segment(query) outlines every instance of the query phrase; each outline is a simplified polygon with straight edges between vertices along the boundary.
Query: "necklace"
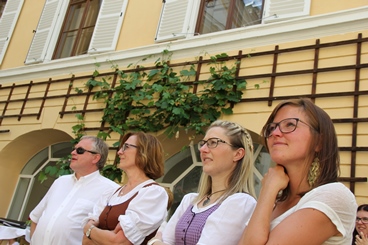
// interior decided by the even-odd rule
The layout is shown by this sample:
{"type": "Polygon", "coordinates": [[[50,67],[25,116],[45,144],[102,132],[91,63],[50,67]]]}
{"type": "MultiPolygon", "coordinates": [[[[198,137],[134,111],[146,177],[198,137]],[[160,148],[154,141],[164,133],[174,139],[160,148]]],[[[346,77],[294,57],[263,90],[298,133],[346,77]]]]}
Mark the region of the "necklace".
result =
{"type": "Polygon", "coordinates": [[[209,195],[206,196],[206,198],[203,202],[203,206],[206,206],[210,201],[211,196],[217,193],[225,191],[227,189],[225,189],[218,191],[214,192],[209,195]]]}
{"type": "Polygon", "coordinates": [[[119,197],[124,195],[124,188],[127,186],[125,185],[123,186],[122,186],[118,194],[119,197]]]}

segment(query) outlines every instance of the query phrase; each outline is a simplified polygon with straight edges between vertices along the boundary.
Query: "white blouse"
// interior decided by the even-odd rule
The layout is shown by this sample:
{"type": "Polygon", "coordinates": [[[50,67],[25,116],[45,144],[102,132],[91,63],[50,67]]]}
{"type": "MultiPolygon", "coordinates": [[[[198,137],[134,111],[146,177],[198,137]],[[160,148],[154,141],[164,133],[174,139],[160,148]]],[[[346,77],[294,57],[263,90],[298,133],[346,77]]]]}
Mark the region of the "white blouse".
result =
{"type": "Polygon", "coordinates": [[[342,245],[351,244],[352,240],[352,234],[355,227],[355,222],[357,205],[355,197],[347,187],[341,183],[330,183],[318,187],[305,194],[296,205],[272,221],[270,229],[274,228],[287,217],[298,210],[305,208],[311,208],[316,209],[325,214],[331,221],[342,235],[343,236],[335,236],[330,238],[322,244],[325,245],[342,245]]]}
{"type": "Polygon", "coordinates": [[[84,225],[90,219],[98,221],[101,213],[106,206],[107,205],[118,205],[130,199],[134,194],[139,193],[130,202],[124,215],[120,215],[118,219],[126,237],[134,244],[141,244],[146,236],[150,234],[158,228],[165,219],[167,215],[168,195],[166,191],[162,186],[156,185],[152,185],[145,187],[144,186],[154,182],[153,180],[147,180],[137,186],[128,193],[122,196],[119,196],[119,191],[115,192],[109,199],[102,199],[94,206],[93,213],[89,213],[88,218],[84,220],[84,225]]]}
{"type": "MultiPolygon", "coordinates": [[[[198,244],[203,245],[223,245],[225,240],[227,245],[237,244],[240,239],[243,232],[248,223],[256,205],[256,200],[251,196],[245,193],[235,193],[224,200],[220,206],[209,216],[202,231],[198,244]]],[[[177,222],[190,205],[192,205],[193,201],[198,195],[197,193],[190,193],[185,195],[183,199],[173,215],[163,229],[163,241],[168,244],[173,245],[175,244],[175,230],[177,222]]],[[[199,213],[204,211],[217,204],[214,203],[200,209],[196,203],[191,210],[195,213],[199,213]]]]}

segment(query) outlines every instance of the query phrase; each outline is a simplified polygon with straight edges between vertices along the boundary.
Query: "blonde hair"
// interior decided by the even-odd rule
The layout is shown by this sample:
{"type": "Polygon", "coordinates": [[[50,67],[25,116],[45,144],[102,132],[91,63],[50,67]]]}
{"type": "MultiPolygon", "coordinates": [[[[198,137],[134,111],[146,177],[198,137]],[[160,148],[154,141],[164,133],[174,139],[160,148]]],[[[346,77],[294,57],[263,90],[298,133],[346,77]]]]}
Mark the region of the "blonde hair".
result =
{"type": "MultiPolygon", "coordinates": [[[[228,179],[227,187],[224,193],[220,199],[220,203],[224,200],[229,196],[235,193],[241,193],[239,192],[247,193],[256,198],[254,187],[254,182],[253,177],[254,173],[253,166],[253,144],[252,139],[250,135],[247,130],[238,124],[229,121],[217,120],[211,124],[207,131],[214,127],[219,127],[225,129],[227,135],[233,148],[244,148],[245,152],[244,157],[238,160],[237,164],[233,171],[230,175],[228,179]]],[[[199,196],[193,201],[196,202],[201,200],[207,195],[211,194],[212,190],[212,178],[203,172],[202,173],[198,188],[199,196]]]]}

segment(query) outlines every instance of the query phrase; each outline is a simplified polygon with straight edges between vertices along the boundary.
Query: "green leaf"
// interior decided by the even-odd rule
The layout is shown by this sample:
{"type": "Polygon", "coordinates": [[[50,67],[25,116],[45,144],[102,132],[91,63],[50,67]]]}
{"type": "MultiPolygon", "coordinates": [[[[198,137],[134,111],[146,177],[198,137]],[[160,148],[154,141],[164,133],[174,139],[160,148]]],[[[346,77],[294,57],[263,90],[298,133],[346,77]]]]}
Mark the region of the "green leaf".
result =
{"type": "Polygon", "coordinates": [[[40,180],[40,183],[44,183],[43,182],[48,179],[46,174],[45,173],[41,171],[39,174],[38,179],[39,182],[40,180]]]}
{"type": "Polygon", "coordinates": [[[93,73],[93,77],[97,77],[99,74],[99,73],[96,69],[93,73]]]}

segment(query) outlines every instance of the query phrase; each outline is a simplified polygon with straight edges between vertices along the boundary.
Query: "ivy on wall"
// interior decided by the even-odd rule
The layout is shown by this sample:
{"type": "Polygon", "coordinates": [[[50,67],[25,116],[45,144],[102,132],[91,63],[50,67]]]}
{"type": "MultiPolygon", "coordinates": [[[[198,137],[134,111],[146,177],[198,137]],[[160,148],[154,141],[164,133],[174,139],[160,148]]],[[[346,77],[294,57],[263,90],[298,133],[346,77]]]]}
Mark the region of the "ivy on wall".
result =
{"type": "MultiPolygon", "coordinates": [[[[227,54],[223,53],[210,57],[208,64],[209,68],[208,72],[209,78],[202,80],[195,81],[196,73],[195,66],[184,67],[177,72],[170,65],[171,52],[164,50],[161,55],[154,63],[154,68],[148,70],[141,66],[127,71],[121,70],[114,66],[118,79],[114,87],[110,81],[111,77],[106,77],[95,70],[92,78],[84,85],[95,92],[93,99],[105,103],[102,120],[110,129],[106,131],[100,131],[97,136],[106,139],[113,132],[123,135],[128,131],[156,132],[163,130],[168,137],[173,137],[181,129],[199,134],[204,134],[204,130],[214,121],[218,119],[222,114],[228,115],[233,113],[232,107],[240,101],[247,84],[245,80],[237,78],[236,74],[238,70],[238,61],[229,62],[227,54]]],[[[105,166],[102,174],[111,179],[121,181],[121,170],[114,164],[105,166]]],[[[65,173],[68,166],[68,161],[62,161],[56,166],[46,168],[44,178],[49,174],[58,176],[65,173]]],[[[78,142],[79,138],[84,134],[84,124],[82,115],[77,115],[79,123],[72,128],[76,137],[74,143],[78,142]]],[[[116,142],[113,147],[118,147],[120,142],[116,142]]],[[[76,92],[82,92],[81,88],[76,88],[76,92]]]]}

